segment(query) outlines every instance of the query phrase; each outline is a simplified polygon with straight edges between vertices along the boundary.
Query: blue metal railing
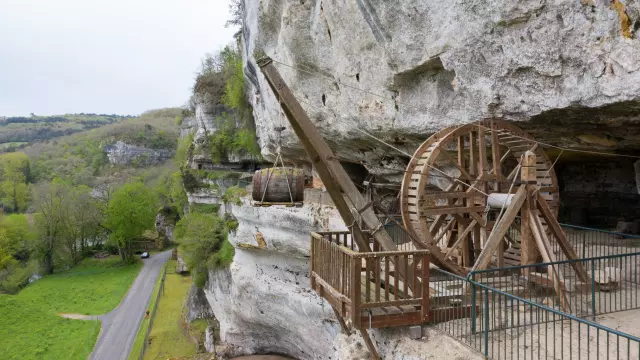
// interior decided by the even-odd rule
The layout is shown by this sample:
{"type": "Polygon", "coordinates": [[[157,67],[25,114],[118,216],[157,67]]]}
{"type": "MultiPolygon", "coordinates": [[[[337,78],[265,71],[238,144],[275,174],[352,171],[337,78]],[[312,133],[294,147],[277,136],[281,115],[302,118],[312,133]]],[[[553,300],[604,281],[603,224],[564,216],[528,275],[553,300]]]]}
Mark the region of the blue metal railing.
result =
{"type": "MultiPolygon", "coordinates": [[[[461,308],[470,307],[468,319],[446,318],[448,312],[439,312],[441,318],[433,320],[437,322],[436,327],[473,348],[489,359],[638,359],[640,352],[640,338],[606,326],[518,296],[491,286],[438,269],[432,269],[431,285],[437,296],[461,308]],[[459,290],[453,293],[454,288],[459,290]]],[[[433,307],[443,307],[442,302],[432,301],[433,307]]]]}
{"type": "Polygon", "coordinates": [[[598,315],[640,308],[640,275],[638,269],[640,265],[640,252],[626,254],[609,255],[584,259],[556,261],[556,262],[473,271],[468,274],[469,280],[503,290],[520,297],[538,303],[542,303],[551,308],[577,316],[594,318],[598,315]],[[586,282],[582,281],[575,270],[579,268],[583,269],[588,278],[586,282]],[[559,294],[554,283],[554,278],[558,279],[558,283],[562,287],[564,294],[559,294]]]}

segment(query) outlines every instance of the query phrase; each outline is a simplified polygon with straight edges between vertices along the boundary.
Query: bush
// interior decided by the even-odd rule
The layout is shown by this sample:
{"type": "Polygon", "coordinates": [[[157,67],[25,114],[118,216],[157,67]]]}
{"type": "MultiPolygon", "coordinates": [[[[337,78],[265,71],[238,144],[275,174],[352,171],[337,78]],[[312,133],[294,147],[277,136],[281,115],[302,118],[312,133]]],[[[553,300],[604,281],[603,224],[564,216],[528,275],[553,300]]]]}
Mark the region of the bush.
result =
{"type": "MultiPolygon", "coordinates": [[[[6,276],[0,283],[0,290],[11,294],[15,294],[21,289],[28,284],[28,281],[31,276],[36,273],[37,269],[37,263],[32,261],[28,263],[19,265],[13,266],[4,270],[6,276]]],[[[0,273],[0,279],[4,276],[0,273]]]]}
{"type": "Polygon", "coordinates": [[[243,189],[236,186],[234,186],[227,188],[227,189],[223,195],[222,199],[225,204],[231,204],[238,205],[238,206],[242,205],[241,198],[247,195],[247,191],[243,189]]]}
{"type": "Polygon", "coordinates": [[[189,269],[194,276],[194,283],[198,286],[202,287],[206,282],[208,274],[208,269],[225,266],[231,263],[234,255],[234,249],[227,239],[228,229],[224,221],[214,214],[207,214],[192,212],[184,217],[177,225],[174,233],[179,244],[181,253],[189,269]]]}

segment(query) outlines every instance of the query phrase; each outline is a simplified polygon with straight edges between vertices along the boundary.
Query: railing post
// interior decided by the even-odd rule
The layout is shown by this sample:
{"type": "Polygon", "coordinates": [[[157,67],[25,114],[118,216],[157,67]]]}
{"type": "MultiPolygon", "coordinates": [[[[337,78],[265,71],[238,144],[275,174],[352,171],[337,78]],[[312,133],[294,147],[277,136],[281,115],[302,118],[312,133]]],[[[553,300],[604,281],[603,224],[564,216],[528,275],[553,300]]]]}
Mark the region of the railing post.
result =
{"type": "Polygon", "coordinates": [[[595,262],[592,258],[591,263],[591,299],[592,311],[593,319],[595,322],[596,318],[596,314],[595,297],[595,262]]]}
{"type": "Polygon", "coordinates": [[[488,290],[486,287],[484,290],[484,330],[484,354],[485,358],[488,358],[488,346],[489,338],[488,340],[489,332],[489,307],[488,290]]]}
{"type": "Polygon", "coordinates": [[[475,273],[472,272],[471,275],[471,329],[471,333],[474,334],[476,333],[476,318],[477,314],[476,301],[477,301],[476,296],[475,274],[475,273]]]}
{"type": "Polygon", "coordinates": [[[425,321],[432,320],[429,319],[430,305],[430,301],[429,297],[430,293],[430,285],[429,274],[430,262],[429,255],[423,255],[422,266],[422,301],[421,305],[422,309],[422,320],[425,321]]]}
{"type": "Polygon", "coordinates": [[[360,312],[359,305],[361,301],[361,286],[360,282],[361,268],[361,259],[356,256],[350,256],[352,262],[351,281],[351,310],[352,324],[354,328],[359,329],[360,327],[360,312]]]}
{"type": "Polygon", "coordinates": [[[313,233],[311,235],[310,262],[310,267],[309,265],[310,270],[310,274],[309,275],[311,288],[314,290],[316,289],[315,284],[315,279],[313,275],[314,271],[315,271],[314,267],[315,257],[314,259],[315,249],[315,239],[313,233]]]}

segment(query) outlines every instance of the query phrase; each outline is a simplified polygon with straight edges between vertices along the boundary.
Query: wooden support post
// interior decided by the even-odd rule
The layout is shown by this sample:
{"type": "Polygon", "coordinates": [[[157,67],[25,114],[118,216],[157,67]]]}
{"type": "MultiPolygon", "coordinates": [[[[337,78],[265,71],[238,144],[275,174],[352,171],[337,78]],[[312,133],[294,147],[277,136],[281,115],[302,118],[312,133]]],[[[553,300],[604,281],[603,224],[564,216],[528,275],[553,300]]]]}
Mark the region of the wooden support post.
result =
{"type": "MultiPolygon", "coordinates": [[[[479,188],[486,194],[488,189],[487,183],[488,177],[488,170],[486,148],[486,138],[485,127],[481,125],[478,128],[478,155],[479,159],[478,166],[478,172],[480,180],[479,188]]],[[[486,245],[487,240],[487,234],[486,227],[481,227],[479,231],[480,242],[483,249],[486,245]]],[[[488,220],[486,212],[483,216],[485,226],[488,220]]],[[[483,197],[482,203],[479,205],[486,206],[486,199],[483,197]]]]}
{"type": "Polygon", "coordinates": [[[502,184],[501,182],[503,178],[501,170],[501,164],[500,145],[497,130],[493,121],[491,121],[492,150],[493,173],[495,174],[496,182],[494,188],[495,192],[500,192],[502,188],[502,184]]]}
{"type": "MultiPolygon", "coordinates": [[[[551,231],[568,260],[574,260],[579,259],[572,246],[566,238],[565,234],[543,196],[538,191],[537,196],[537,205],[541,215],[542,215],[551,231]]],[[[578,278],[583,282],[590,285],[590,279],[588,273],[579,261],[575,261],[571,263],[571,265],[577,274],[578,278]]]]}
{"type": "Polygon", "coordinates": [[[332,308],[337,319],[340,325],[342,330],[345,334],[349,336],[351,333],[340,313],[332,306],[332,308]]]}
{"type": "MultiPolygon", "coordinates": [[[[536,241],[544,261],[548,263],[556,261],[555,256],[553,254],[543,226],[538,216],[530,211],[529,216],[532,232],[536,241]]],[[[558,265],[549,265],[548,268],[553,281],[555,291],[560,300],[561,309],[566,312],[571,312],[570,305],[564,286],[565,286],[563,275],[558,271],[558,265]]]]}
{"type": "Polygon", "coordinates": [[[477,176],[477,157],[476,159],[477,154],[476,143],[473,131],[469,131],[469,174],[473,176],[477,176]]]}
{"type": "MultiPolygon", "coordinates": [[[[306,113],[276,69],[271,58],[259,59],[258,63],[271,89],[278,100],[288,120],[316,169],[344,222],[351,227],[353,237],[361,252],[370,252],[369,241],[369,234],[364,230],[373,231],[373,236],[383,249],[387,251],[396,251],[397,247],[386,231],[382,228],[382,224],[371,207],[365,208],[368,203],[359,191],[306,113]]],[[[416,243],[421,246],[431,251],[433,262],[442,267],[460,276],[466,276],[466,271],[452,262],[445,260],[443,252],[427,239],[426,243],[416,243]]],[[[399,276],[406,280],[413,278],[412,274],[405,274],[403,270],[398,269],[399,276]]],[[[429,238],[431,234],[424,234],[429,238]]]]}
{"type": "MultiPolygon", "coordinates": [[[[460,244],[464,244],[465,239],[467,239],[468,234],[475,228],[477,223],[475,219],[465,228],[460,232],[458,237],[454,244],[453,244],[445,255],[445,259],[452,255],[455,250],[460,244]]],[[[459,230],[462,226],[462,223],[459,228],[459,230]]]]}
{"type": "Polygon", "coordinates": [[[361,328],[360,320],[361,321],[360,307],[361,299],[361,278],[362,264],[360,258],[355,258],[351,257],[351,277],[350,281],[351,285],[351,307],[350,312],[352,323],[353,328],[361,328]]]}
{"type": "Polygon", "coordinates": [[[363,327],[360,331],[363,338],[366,346],[370,353],[373,360],[380,360],[380,358],[372,342],[367,330],[363,327]]]}
{"type": "Polygon", "coordinates": [[[492,230],[487,241],[472,270],[473,271],[484,269],[487,267],[493,254],[497,249],[500,242],[504,241],[504,237],[509,227],[512,223],[523,205],[526,198],[526,186],[520,186],[517,192],[513,197],[510,204],[505,211],[502,217],[492,230]]]}
{"type": "MultiPolygon", "coordinates": [[[[531,233],[531,228],[535,224],[530,224],[530,220],[529,214],[536,211],[536,198],[532,196],[536,188],[536,154],[530,151],[526,151],[522,156],[521,163],[521,180],[525,185],[527,189],[527,198],[521,212],[521,264],[526,265],[535,264],[540,254],[536,242],[531,233]]],[[[522,274],[526,276],[529,274],[522,274]]]]}

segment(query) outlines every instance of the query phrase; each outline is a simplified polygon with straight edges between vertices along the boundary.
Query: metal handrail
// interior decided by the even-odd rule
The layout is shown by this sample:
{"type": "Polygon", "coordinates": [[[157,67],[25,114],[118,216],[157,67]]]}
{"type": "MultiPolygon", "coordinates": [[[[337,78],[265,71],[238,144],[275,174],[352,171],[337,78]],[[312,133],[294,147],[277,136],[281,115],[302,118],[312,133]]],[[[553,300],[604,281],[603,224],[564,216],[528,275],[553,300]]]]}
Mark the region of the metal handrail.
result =
{"type": "Polygon", "coordinates": [[[608,255],[595,257],[574,259],[551,262],[538,263],[526,265],[513,266],[497,268],[485,269],[471,271],[467,274],[466,279],[472,279],[472,276],[476,274],[487,273],[499,271],[504,271],[522,269],[534,267],[568,264],[579,262],[595,261],[599,260],[612,259],[618,259],[624,257],[639,256],[640,252],[633,253],[608,255]]]}
{"type": "Polygon", "coordinates": [[[480,287],[486,290],[502,295],[506,298],[510,298],[531,306],[553,313],[559,316],[564,317],[601,330],[606,331],[625,338],[631,341],[634,341],[640,344],[640,338],[608,327],[573,315],[526,299],[518,297],[495,288],[490,287],[486,285],[469,279],[464,279],[469,282],[474,286],[480,287]]]}

